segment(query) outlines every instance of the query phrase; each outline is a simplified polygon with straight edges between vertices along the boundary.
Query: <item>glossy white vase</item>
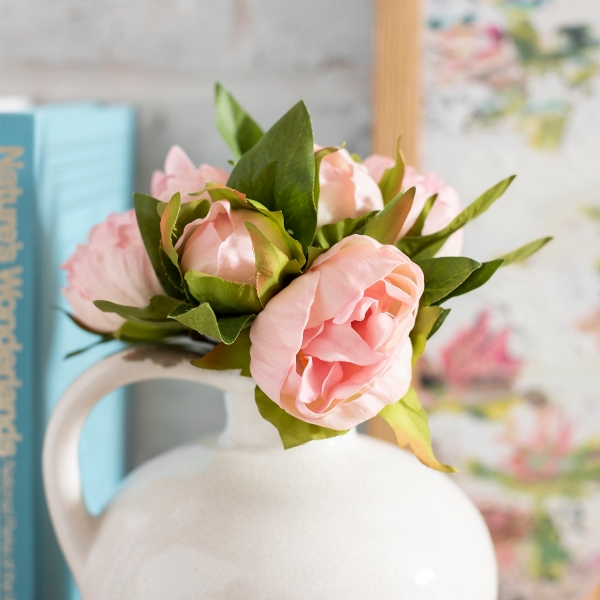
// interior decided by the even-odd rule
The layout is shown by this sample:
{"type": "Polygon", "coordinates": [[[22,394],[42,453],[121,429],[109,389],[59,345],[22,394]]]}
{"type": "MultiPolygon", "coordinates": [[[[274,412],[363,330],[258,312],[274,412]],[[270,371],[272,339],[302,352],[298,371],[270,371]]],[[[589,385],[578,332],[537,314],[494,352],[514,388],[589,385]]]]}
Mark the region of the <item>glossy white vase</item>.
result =
{"type": "Polygon", "coordinates": [[[203,371],[190,366],[185,355],[159,349],[127,350],[102,361],[78,379],[62,398],[49,424],[44,451],[44,480],[50,512],[61,546],[85,600],[495,600],[497,596],[496,564],[490,537],[479,512],[449,477],[422,466],[412,455],[384,442],[353,433],[284,451],[275,428],[260,417],[253,398],[253,382],[232,372],[203,371]],[[225,389],[229,424],[219,438],[176,449],[148,462],[131,474],[100,517],[92,517],[82,501],[77,451],[83,423],[96,402],[113,389],[139,380],[177,377],[225,389]]]}

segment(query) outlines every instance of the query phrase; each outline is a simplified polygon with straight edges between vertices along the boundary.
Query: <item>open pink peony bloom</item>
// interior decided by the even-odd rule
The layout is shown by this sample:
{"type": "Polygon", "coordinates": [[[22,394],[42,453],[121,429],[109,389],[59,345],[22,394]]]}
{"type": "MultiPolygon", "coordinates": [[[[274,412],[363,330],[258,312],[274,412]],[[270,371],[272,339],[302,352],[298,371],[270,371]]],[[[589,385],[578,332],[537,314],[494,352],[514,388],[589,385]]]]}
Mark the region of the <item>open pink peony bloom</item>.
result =
{"type": "Polygon", "coordinates": [[[175,193],[180,192],[182,202],[188,202],[198,199],[187,194],[201,191],[209,183],[219,183],[226,184],[229,176],[225,171],[219,168],[204,164],[197,168],[181,147],[174,145],[169,151],[165,160],[165,172],[155,171],[152,178],[150,195],[167,203],[175,193]]]}
{"type": "MultiPolygon", "coordinates": [[[[344,148],[336,152],[325,156],[322,160],[319,173],[320,193],[318,204],[318,227],[348,218],[358,217],[367,214],[372,211],[383,209],[383,199],[379,187],[362,164],[356,162],[344,148]]],[[[321,149],[317,145],[316,150],[321,149]]]]}
{"type": "Polygon", "coordinates": [[[152,296],[164,294],[147,254],[136,220],[135,212],[131,210],[123,214],[111,214],[104,222],[93,227],[90,232],[88,244],[78,246],[75,252],[61,267],[67,271],[68,288],[63,288],[63,293],[72,307],[76,317],[93,330],[100,332],[111,332],[117,330],[125,320],[115,314],[102,312],[93,304],[94,300],[106,300],[123,305],[141,307],[147,306],[152,296]]]}
{"type": "MultiPolygon", "coordinates": [[[[415,200],[399,238],[407,234],[416,221],[429,198],[437,193],[438,197],[425,222],[422,233],[428,235],[436,232],[447,226],[461,211],[461,206],[458,194],[453,188],[445,184],[440,175],[436,173],[419,174],[413,167],[407,165],[402,185],[402,189],[406,190],[414,186],[416,190],[415,200]]],[[[389,157],[375,154],[368,157],[362,163],[367,169],[372,178],[379,184],[385,170],[394,167],[394,160],[389,157]]],[[[456,256],[461,254],[463,242],[463,231],[459,230],[449,237],[444,245],[437,254],[437,256],[456,256]]]]}
{"type": "Polygon", "coordinates": [[[378,414],[385,406],[400,400],[410,387],[412,349],[409,334],[413,326],[424,284],[422,270],[394,246],[383,245],[367,236],[353,235],[338,243],[315,260],[311,268],[273,298],[258,316],[251,329],[251,373],[257,384],[271,399],[290,414],[304,421],[337,430],[351,428],[378,414]]]}
{"type": "Polygon", "coordinates": [[[279,228],[271,219],[255,211],[249,210],[232,210],[227,200],[221,200],[212,203],[206,217],[194,221],[187,225],[175,248],[179,254],[182,268],[184,272],[192,270],[238,283],[254,284],[256,276],[255,258],[251,238],[245,223],[249,222],[255,225],[270,242],[290,258],[290,252],[279,228]]]}

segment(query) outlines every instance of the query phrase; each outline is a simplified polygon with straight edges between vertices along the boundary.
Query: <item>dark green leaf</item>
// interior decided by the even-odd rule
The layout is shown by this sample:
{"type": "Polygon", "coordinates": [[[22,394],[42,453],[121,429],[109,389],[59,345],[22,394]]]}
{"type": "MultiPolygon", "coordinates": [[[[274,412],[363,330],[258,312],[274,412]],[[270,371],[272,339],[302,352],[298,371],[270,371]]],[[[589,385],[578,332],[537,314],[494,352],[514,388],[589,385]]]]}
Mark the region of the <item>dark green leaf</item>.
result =
{"type": "Polygon", "coordinates": [[[385,170],[379,184],[380,189],[382,193],[383,199],[386,205],[394,199],[400,192],[402,188],[402,183],[404,178],[405,168],[405,160],[400,145],[401,139],[399,136],[397,144],[396,161],[394,167],[385,170]]]}
{"type": "Polygon", "coordinates": [[[236,340],[231,344],[220,343],[202,358],[192,360],[191,364],[199,368],[214,370],[228,370],[241,369],[241,376],[251,377],[250,368],[250,350],[251,344],[249,335],[250,329],[248,328],[242,330],[236,340]]]}
{"type": "Polygon", "coordinates": [[[400,447],[409,447],[418,459],[427,466],[436,470],[448,473],[457,472],[454,467],[440,463],[435,456],[432,447],[431,438],[427,416],[421,405],[415,390],[411,387],[407,393],[399,402],[385,407],[379,414],[393,429],[400,447]]]}
{"type": "Polygon", "coordinates": [[[209,303],[215,313],[222,316],[246,315],[252,313],[258,313],[262,308],[255,286],[233,282],[217,277],[194,271],[188,271],[185,276],[190,292],[199,303],[209,303]]]}
{"type": "Polygon", "coordinates": [[[219,317],[218,319],[210,305],[206,303],[187,311],[181,308],[175,310],[169,317],[174,319],[185,326],[206,336],[223,342],[228,345],[233,343],[247,324],[253,319],[254,315],[243,315],[232,317],[219,317]]]}
{"type": "Polygon", "coordinates": [[[335,223],[322,226],[317,232],[314,242],[321,249],[328,249],[346,237],[363,230],[368,220],[376,214],[376,212],[372,212],[360,217],[354,218],[348,218],[335,223]]]}
{"type": "Polygon", "coordinates": [[[411,228],[406,235],[410,237],[415,236],[421,236],[424,225],[428,215],[437,199],[438,195],[436,194],[429,198],[426,202],[424,207],[414,224],[411,228]]]}
{"type": "Polygon", "coordinates": [[[432,258],[441,248],[449,237],[468,223],[489,209],[492,204],[504,194],[514,179],[513,175],[492,187],[461,212],[450,224],[441,230],[433,234],[425,236],[407,236],[401,239],[397,244],[398,248],[410,257],[414,259],[419,259],[432,258]]]}
{"type": "Polygon", "coordinates": [[[427,339],[429,339],[438,331],[445,321],[447,317],[452,310],[448,308],[449,309],[443,309],[442,312],[427,335],[427,339]]]}
{"type": "Polygon", "coordinates": [[[187,306],[179,300],[165,296],[153,296],[147,306],[143,308],[121,305],[103,300],[94,301],[94,305],[102,311],[109,313],[115,313],[130,322],[144,324],[156,328],[176,330],[181,328],[175,323],[168,318],[171,312],[180,306],[187,306]]]}
{"type": "Polygon", "coordinates": [[[313,196],[313,188],[315,172],[314,146],[312,127],[309,115],[304,103],[300,102],[285,115],[258,141],[254,147],[241,157],[230,176],[228,186],[240,191],[248,197],[258,201],[269,210],[282,212],[286,228],[305,250],[313,240],[316,231],[317,211],[313,196]]]}
{"type": "Polygon", "coordinates": [[[170,328],[157,325],[160,322],[139,322],[127,321],[113,334],[114,338],[122,341],[134,343],[139,342],[161,342],[166,338],[174,335],[178,335],[184,329],[177,324],[170,328]]]}
{"type": "Polygon", "coordinates": [[[438,302],[445,298],[460,285],[475,271],[481,267],[481,263],[466,257],[441,257],[415,261],[423,270],[425,281],[425,290],[421,299],[421,306],[429,306],[438,302]]]}
{"type": "Polygon", "coordinates": [[[363,234],[369,236],[383,244],[393,244],[399,236],[408,215],[412,207],[416,191],[416,188],[412,187],[403,194],[397,196],[379,213],[375,216],[370,218],[367,223],[363,234]]]}
{"type": "Polygon", "coordinates": [[[136,193],[134,196],[136,216],[141,235],[147,252],[155,272],[166,294],[176,298],[185,299],[185,295],[178,271],[167,256],[162,248],[161,239],[159,206],[165,206],[161,201],[146,195],[136,193]]]}
{"type": "Polygon", "coordinates": [[[554,238],[550,237],[545,237],[527,244],[514,251],[502,256],[497,259],[503,261],[502,266],[506,266],[526,259],[538,251],[554,238]]]}
{"type": "Polygon", "coordinates": [[[263,135],[261,128],[254,121],[241,107],[229,92],[219,84],[217,83],[215,89],[215,113],[217,128],[223,138],[233,153],[236,159],[238,159],[249,150],[260,140],[263,135]]]}
{"type": "Polygon", "coordinates": [[[485,284],[493,275],[504,262],[500,259],[483,263],[482,263],[480,268],[475,270],[463,283],[438,302],[443,302],[451,298],[465,294],[478,288],[485,284]]]}
{"type": "Polygon", "coordinates": [[[330,438],[340,436],[346,434],[348,430],[344,431],[334,430],[307,423],[292,416],[267,397],[265,393],[257,386],[255,393],[255,399],[260,413],[263,418],[275,426],[279,432],[284,448],[288,449],[302,445],[310,441],[330,438]]]}

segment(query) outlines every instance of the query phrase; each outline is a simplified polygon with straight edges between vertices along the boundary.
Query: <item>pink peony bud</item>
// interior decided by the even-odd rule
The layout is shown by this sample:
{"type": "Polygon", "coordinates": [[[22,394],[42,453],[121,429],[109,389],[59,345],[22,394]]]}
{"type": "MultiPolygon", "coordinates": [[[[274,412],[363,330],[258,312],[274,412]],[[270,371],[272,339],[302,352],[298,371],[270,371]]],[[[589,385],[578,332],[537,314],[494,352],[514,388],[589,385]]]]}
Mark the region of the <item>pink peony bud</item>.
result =
{"type": "Polygon", "coordinates": [[[123,323],[124,319],[115,314],[102,312],[93,304],[93,300],[106,300],[123,305],[139,307],[147,306],[152,296],[164,294],[147,254],[136,220],[135,212],[131,210],[123,214],[111,214],[104,222],[93,227],[90,232],[87,244],[78,246],[75,252],[61,267],[67,271],[68,287],[63,288],[63,292],[78,319],[93,330],[104,333],[116,331],[123,323]]]}
{"type": "MultiPolygon", "coordinates": [[[[418,218],[428,199],[435,194],[439,195],[425,221],[422,234],[427,235],[437,232],[447,226],[461,211],[460,199],[456,191],[445,183],[439,174],[432,172],[420,175],[412,166],[406,166],[402,189],[406,190],[412,187],[416,187],[416,193],[413,205],[399,239],[405,236],[418,218]]],[[[365,159],[362,164],[367,168],[370,175],[378,184],[386,169],[393,168],[394,160],[390,157],[374,154],[365,159]]],[[[459,230],[449,237],[444,245],[437,254],[437,256],[456,256],[461,254],[463,242],[463,231],[459,230]]]]}
{"type": "Polygon", "coordinates": [[[175,247],[179,254],[182,270],[186,272],[191,270],[196,271],[238,283],[254,284],[256,276],[255,258],[251,238],[245,223],[249,222],[255,225],[270,242],[289,257],[290,253],[279,227],[269,218],[255,211],[242,209],[233,211],[228,200],[221,200],[212,203],[206,217],[194,221],[186,226],[182,235],[175,247]]]}
{"type": "Polygon", "coordinates": [[[182,202],[188,202],[198,199],[187,194],[201,191],[209,183],[219,183],[226,184],[229,176],[225,171],[219,168],[204,164],[196,168],[193,163],[182,148],[176,145],[170,149],[165,160],[164,172],[158,170],[154,172],[151,184],[151,195],[167,203],[175,193],[180,192],[182,202]]]}

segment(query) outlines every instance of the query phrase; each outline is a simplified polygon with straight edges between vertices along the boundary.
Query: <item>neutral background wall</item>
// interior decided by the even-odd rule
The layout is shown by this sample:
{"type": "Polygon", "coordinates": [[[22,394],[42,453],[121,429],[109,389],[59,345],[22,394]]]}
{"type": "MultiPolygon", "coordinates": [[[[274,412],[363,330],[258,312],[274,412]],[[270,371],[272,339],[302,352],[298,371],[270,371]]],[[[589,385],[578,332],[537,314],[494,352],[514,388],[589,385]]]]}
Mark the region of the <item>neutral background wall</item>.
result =
{"type": "MultiPolygon", "coordinates": [[[[0,95],[25,94],[40,102],[88,99],[134,103],[139,112],[137,190],[147,192],[152,171],[160,167],[171,144],[179,143],[196,163],[204,162],[224,166],[230,157],[214,126],[212,107],[214,81],[220,81],[230,89],[263,127],[268,127],[301,98],[307,102],[314,121],[316,139],[323,145],[346,143],[353,151],[365,155],[370,147],[370,117],[372,0],[85,0],[0,0],[0,95]]],[[[214,393],[205,397],[192,385],[162,383],[137,386],[129,427],[130,463],[134,465],[186,439],[218,429],[224,421],[223,407],[214,393]]]]}

